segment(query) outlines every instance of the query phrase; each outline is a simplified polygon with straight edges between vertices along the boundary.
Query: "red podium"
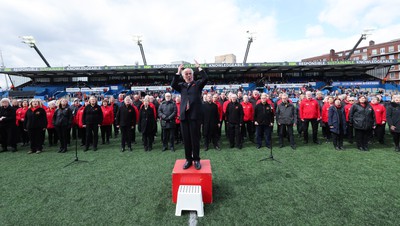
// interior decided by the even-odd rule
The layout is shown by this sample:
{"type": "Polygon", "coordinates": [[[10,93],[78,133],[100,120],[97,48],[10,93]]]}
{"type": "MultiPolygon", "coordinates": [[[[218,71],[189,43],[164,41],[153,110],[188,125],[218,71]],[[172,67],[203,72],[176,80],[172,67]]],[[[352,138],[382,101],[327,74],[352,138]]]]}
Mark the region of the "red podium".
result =
{"type": "Polygon", "coordinates": [[[180,185],[200,185],[202,189],[203,202],[208,204],[212,203],[212,174],[210,160],[201,160],[201,164],[202,168],[200,170],[196,170],[193,165],[189,169],[183,170],[183,166],[186,160],[184,159],[178,159],[175,163],[172,173],[172,200],[175,204],[177,201],[178,190],[180,185]]]}

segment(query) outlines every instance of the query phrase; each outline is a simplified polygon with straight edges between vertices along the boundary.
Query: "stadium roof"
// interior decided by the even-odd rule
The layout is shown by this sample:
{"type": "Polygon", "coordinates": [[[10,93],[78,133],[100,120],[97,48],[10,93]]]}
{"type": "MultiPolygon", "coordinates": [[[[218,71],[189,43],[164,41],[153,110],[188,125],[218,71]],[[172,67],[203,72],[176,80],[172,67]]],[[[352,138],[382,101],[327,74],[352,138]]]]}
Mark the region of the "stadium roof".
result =
{"type": "MultiPolygon", "coordinates": [[[[219,63],[201,64],[203,68],[207,70],[210,74],[219,74],[274,73],[316,72],[335,72],[369,74],[368,71],[385,68],[390,68],[391,65],[400,64],[400,60],[378,60],[356,61],[351,60],[347,61],[303,62],[275,62],[253,63],[219,63]]],[[[178,64],[165,64],[161,65],[134,65],[112,66],[77,66],[55,67],[33,67],[11,68],[4,68],[0,69],[0,73],[20,76],[32,78],[76,77],[85,76],[92,77],[102,76],[135,75],[172,75],[176,73],[178,64]]],[[[195,67],[195,64],[186,64],[185,67],[195,67]]]]}

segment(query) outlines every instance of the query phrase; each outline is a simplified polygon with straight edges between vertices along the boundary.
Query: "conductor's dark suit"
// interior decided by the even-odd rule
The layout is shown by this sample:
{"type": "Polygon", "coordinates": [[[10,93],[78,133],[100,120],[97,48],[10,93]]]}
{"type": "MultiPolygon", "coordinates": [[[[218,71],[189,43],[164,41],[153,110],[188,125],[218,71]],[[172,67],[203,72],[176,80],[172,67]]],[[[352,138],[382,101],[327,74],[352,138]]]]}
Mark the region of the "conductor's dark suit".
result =
{"type": "Polygon", "coordinates": [[[182,132],[185,151],[185,157],[187,161],[199,161],[200,159],[199,153],[200,147],[200,138],[201,140],[200,128],[202,117],[202,104],[201,97],[202,91],[208,80],[208,76],[204,70],[201,70],[200,73],[202,77],[201,79],[189,83],[182,82],[178,83],[179,75],[174,75],[171,86],[177,92],[181,93],[180,116],[181,124],[180,122],[182,132]]]}

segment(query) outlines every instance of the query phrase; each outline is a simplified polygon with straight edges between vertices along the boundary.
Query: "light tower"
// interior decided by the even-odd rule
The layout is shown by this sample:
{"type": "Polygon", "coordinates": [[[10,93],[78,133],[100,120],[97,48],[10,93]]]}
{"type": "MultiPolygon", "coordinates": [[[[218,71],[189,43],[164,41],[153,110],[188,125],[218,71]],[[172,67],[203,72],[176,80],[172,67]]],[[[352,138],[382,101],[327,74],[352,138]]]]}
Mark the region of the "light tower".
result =
{"type": "Polygon", "coordinates": [[[51,67],[50,65],[40,51],[36,45],[36,42],[33,36],[21,36],[19,37],[23,40],[21,41],[26,44],[30,47],[35,49],[35,50],[39,55],[44,62],[47,66],[47,67],[51,67]]]}
{"type": "Polygon", "coordinates": [[[248,41],[246,51],[244,57],[243,63],[246,63],[247,61],[248,54],[250,49],[251,44],[253,41],[254,39],[255,41],[254,32],[246,31],[246,32],[248,35],[248,41]]]}
{"type": "Polygon", "coordinates": [[[133,37],[134,41],[136,41],[140,49],[144,65],[147,65],[147,61],[146,60],[144,51],[142,43],[142,35],[134,35],[133,37]]]}

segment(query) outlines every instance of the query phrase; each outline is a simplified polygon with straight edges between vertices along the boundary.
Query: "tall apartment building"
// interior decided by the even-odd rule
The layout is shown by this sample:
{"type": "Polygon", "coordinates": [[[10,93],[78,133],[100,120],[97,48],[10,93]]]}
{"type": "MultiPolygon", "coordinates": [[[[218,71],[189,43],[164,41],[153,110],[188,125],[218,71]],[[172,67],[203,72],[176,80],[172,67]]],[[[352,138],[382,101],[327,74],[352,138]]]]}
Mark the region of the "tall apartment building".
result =
{"type": "MultiPolygon", "coordinates": [[[[391,60],[395,59],[400,60],[400,39],[396,39],[391,41],[377,44],[371,40],[368,46],[358,47],[354,52],[350,58],[350,60],[391,60]]],[[[303,62],[318,61],[333,61],[344,60],[350,53],[351,49],[337,52],[333,49],[331,49],[329,54],[302,59],[303,62]]],[[[400,65],[395,65],[390,68],[387,78],[386,79],[390,81],[400,81],[400,65]]]]}

